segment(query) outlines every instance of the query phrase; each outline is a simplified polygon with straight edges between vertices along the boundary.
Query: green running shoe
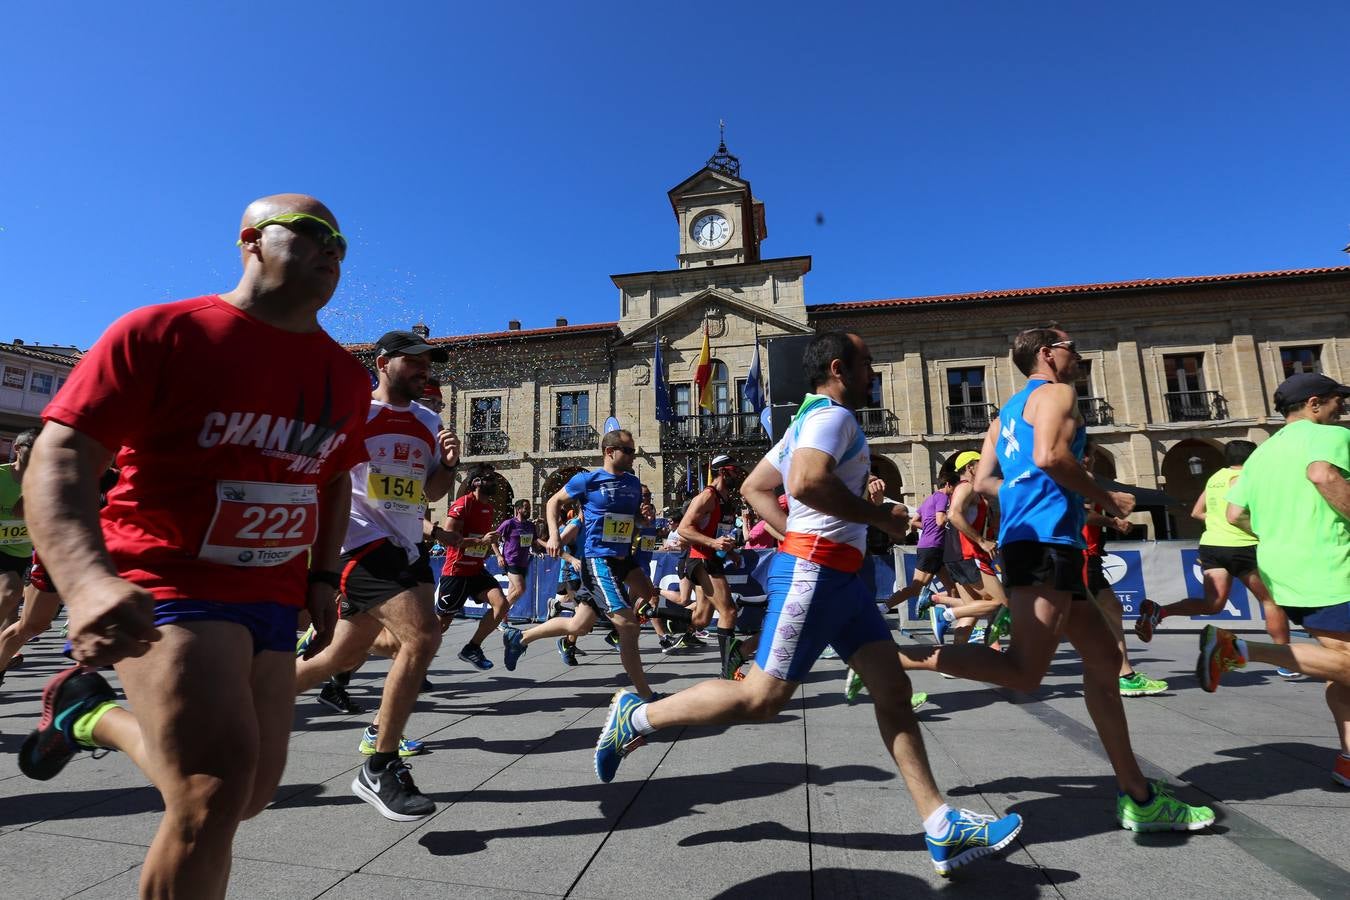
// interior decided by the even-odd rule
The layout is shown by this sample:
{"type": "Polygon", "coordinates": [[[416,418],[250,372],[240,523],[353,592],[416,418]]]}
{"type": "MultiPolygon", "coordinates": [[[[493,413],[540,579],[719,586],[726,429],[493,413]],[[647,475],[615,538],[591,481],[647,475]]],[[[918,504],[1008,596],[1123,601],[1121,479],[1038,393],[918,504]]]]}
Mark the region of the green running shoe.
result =
{"type": "Polygon", "coordinates": [[[862,678],[852,668],[848,668],[846,674],[844,685],[844,694],[847,703],[852,704],[855,702],[858,696],[864,688],[864,684],[862,678]]]}
{"type": "Polygon", "coordinates": [[[1150,696],[1168,691],[1168,684],[1163,681],[1154,680],[1137,671],[1128,676],[1119,678],[1119,691],[1121,696],[1128,697],[1150,696]]]}
{"type": "Polygon", "coordinates": [[[1203,806],[1190,806],[1172,796],[1170,787],[1161,781],[1155,781],[1150,786],[1151,795],[1148,803],[1140,804],[1126,793],[1118,794],[1117,819],[1122,828],[1137,832],[1172,831],[1198,831],[1214,823],[1215,815],[1211,808],[1203,806]]]}
{"type": "Polygon", "coordinates": [[[1011,614],[1009,609],[1005,606],[997,612],[986,630],[986,644],[991,645],[999,642],[1000,638],[1011,635],[1011,614]]]}
{"type": "Polygon", "coordinates": [[[303,633],[297,641],[296,646],[295,653],[297,657],[301,657],[308,649],[315,636],[315,630],[311,624],[303,633]]]}
{"type": "Polygon", "coordinates": [[[912,711],[916,712],[921,708],[926,705],[929,697],[928,693],[922,692],[914,692],[911,697],[911,705],[912,711]]]}
{"type": "MultiPolygon", "coordinates": [[[[403,758],[408,758],[427,752],[424,742],[401,737],[399,742],[398,755],[403,758]]],[[[376,745],[377,733],[368,727],[364,732],[358,748],[361,754],[369,756],[374,755],[377,751],[376,745]]]]}

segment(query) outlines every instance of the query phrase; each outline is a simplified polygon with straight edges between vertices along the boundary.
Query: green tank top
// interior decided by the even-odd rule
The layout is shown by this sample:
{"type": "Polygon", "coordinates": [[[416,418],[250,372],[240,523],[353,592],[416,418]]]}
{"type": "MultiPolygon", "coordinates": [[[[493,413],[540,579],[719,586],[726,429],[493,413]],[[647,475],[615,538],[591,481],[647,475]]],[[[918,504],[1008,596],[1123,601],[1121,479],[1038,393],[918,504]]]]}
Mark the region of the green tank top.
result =
{"type": "Polygon", "coordinates": [[[10,556],[28,558],[33,553],[26,526],[22,518],[14,513],[14,509],[21,497],[21,485],[13,474],[13,464],[0,465],[0,552],[10,556]]]}
{"type": "Polygon", "coordinates": [[[1240,474],[1240,470],[1229,467],[1218,470],[1207,481],[1205,488],[1205,530],[1200,539],[1199,544],[1222,547],[1243,547],[1257,544],[1257,537],[1229,523],[1227,519],[1228,495],[1231,484],[1240,474]]]}

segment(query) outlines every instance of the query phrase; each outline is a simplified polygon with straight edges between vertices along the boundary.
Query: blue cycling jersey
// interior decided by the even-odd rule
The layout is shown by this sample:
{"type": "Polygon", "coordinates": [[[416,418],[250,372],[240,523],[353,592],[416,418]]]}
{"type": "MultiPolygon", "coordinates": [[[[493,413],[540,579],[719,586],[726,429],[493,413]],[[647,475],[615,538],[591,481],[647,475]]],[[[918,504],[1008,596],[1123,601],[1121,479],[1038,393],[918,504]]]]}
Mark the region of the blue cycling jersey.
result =
{"type": "Polygon", "coordinates": [[[584,513],[582,546],[585,557],[628,558],[632,552],[641,488],[640,480],[631,473],[610,474],[602,468],[591,471],[579,473],[567,482],[565,489],[568,496],[581,504],[584,513]]]}
{"type": "MultiPolygon", "coordinates": [[[[1023,417],[1025,406],[1032,393],[1049,382],[1034,378],[999,411],[999,435],[995,446],[1004,481],[999,492],[1000,519],[999,545],[1023,541],[1086,547],[1082,537],[1085,514],[1083,498],[1061,486],[1035,464],[1033,459],[1034,429],[1023,417]]],[[[1070,445],[1075,459],[1081,458],[1086,439],[1086,427],[1080,422],[1070,445]]]]}

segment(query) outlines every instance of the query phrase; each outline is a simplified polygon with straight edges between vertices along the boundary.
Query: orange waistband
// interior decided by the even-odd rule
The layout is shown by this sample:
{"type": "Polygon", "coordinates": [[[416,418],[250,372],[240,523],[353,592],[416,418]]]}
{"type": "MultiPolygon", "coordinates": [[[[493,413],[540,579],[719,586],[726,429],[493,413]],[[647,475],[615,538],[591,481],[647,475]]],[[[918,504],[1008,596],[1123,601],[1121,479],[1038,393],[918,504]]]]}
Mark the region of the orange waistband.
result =
{"type": "Polygon", "coordinates": [[[779,551],[833,569],[848,573],[856,572],[861,568],[864,560],[863,553],[851,545],[838,543],[818,535],[788,531],[778,547],[779,551]]]}

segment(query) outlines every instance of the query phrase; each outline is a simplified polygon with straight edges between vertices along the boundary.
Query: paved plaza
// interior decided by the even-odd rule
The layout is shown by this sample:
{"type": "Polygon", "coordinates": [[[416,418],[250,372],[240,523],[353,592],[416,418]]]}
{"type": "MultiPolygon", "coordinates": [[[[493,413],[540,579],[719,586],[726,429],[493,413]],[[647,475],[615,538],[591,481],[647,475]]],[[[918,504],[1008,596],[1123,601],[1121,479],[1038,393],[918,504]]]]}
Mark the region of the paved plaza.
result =
{"type": "MultiPolygon", "coordinates": [[[[919,716],[937,780],[955,804],[983,812],[1020,812],[1027,825],[1004,859],[980,861],[945,882],[931,870],[916,814],[880,742],[866,697],[850,708],[840,693],[843,663],[825,659],[777,721],[760,725],[672,730],[630,756],[611,785],[596,781],[591,753],[611,692],[624,682],[617,655],[596,635],[583,641],[583,665],[566,669],[548,642],[536,645],[509,674],[495,639],[486,647],[498,668],[479,674],[454,658],[470,627],[456,622],[430,675],[435,686],[412,717],[410,736],[426,738],[433,752],[412,761],[417,784],[440,805],[435,816],[414,825],[389,822],[350,793],[362,717],[333,715],[307,696],[297,706],[289,763],[274,805],[239,831],[230,897],[289,898],[663,898],[1044,897],[1344,897],[1350,877],[1344,866],[1350,793],[1329,780],[1335,745],[1319,682],[1283,682],[1266,666],[1230,674],[1218,694],[1203,694],[1194,679],[1195,635],[1163,633],[1148,647],[1132,642],[1135,665],[1174,687],[1167,695],[1126,701],[1138,753],[1149,775],[1169,778],[1185,800],[1215,805],[1219,824],[1195,835],[1133,835],[1114,826],[1114,783],[1089,729],[1075,657],[1065,644],[1042,688],[1031,697],[920,672],[914,684],[933,698],[919,716]]],[[[59,666],[57,639],[51,635],[25,649],[27,660],[0,690],[0,898],[134,897],[141,860],[159,819],[159,798],[123,755],[80,756],[51,783],[32,782],[18,773],[13,754],[36,718],[42,682],[59,666]]],[[[716,648],[663,657],[647,632],[643,656],[656,690],[675,691],[715,671],[716,648]]],[[[385,663],[373,663],[353,680],[353,698],[374,709],[385,663]]]]}

